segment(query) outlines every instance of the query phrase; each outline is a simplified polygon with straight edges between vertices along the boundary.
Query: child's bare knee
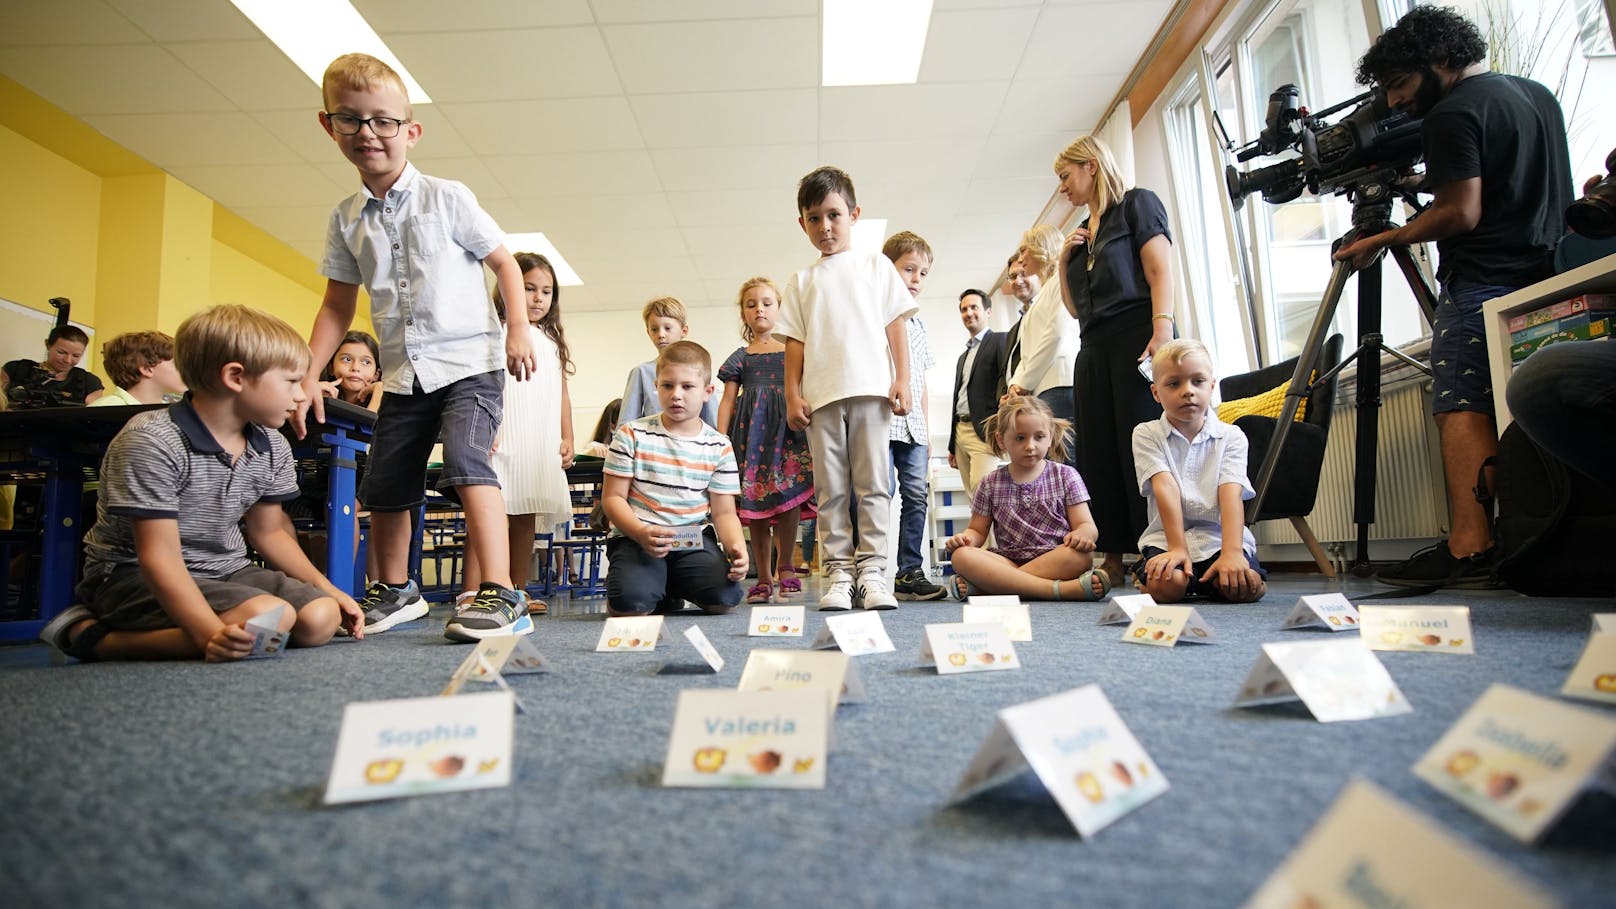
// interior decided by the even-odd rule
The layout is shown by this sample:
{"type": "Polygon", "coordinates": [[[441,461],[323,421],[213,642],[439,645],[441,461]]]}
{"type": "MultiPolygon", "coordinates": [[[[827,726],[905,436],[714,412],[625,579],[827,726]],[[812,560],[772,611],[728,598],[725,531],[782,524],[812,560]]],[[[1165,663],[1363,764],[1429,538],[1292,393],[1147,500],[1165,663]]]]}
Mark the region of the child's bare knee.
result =
{"type": "Polygon", "coordinates": [[[312,601],[296,612],[295,623],[291,629],[292,642],[298,646],[307,647],[320,646],[330,641],[340,624],[341,611],[335,599],[330,597],[323,597],[312,601]]]}
{"type": "Polygon", "coordinates": [[[1188,586],[1185,582],[1162,579],[1152,579],[1146,581],[1145,590],[1157,603],[1169,603],[1178,602],[1184,599],[1188,586]]]}

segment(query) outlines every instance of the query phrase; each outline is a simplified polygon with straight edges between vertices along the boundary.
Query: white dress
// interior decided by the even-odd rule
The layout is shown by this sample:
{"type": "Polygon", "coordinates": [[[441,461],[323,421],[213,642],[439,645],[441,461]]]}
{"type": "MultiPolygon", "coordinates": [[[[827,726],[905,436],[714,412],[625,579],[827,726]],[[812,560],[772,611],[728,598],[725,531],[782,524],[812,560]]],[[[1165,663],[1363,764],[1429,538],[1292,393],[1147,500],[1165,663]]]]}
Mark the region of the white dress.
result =
{"type": "Polygon", "coordinates": [[[506,373],[504,392],[504,415],[493,463],[500,482],[508,515],[535,514],[537,527],[544,530],[572,519],[572,503],[559,452],[561,438],[560,415],[562,384],[561,365],[555,343],[536,327],[530,327],[538,370],[525,382],[506,373]]]}

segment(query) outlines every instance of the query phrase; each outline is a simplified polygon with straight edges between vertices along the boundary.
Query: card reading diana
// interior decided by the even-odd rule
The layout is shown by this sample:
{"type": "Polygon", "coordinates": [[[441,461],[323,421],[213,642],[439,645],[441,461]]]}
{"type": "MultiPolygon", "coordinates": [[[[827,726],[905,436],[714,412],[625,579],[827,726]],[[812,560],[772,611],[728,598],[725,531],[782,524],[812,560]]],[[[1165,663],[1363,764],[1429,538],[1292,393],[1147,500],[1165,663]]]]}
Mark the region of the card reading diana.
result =
{"type": "Polygon", "coordinates": [[[282,632],[278,628],[281,617],[289,605],[283,604],[275,609],[249,619],[244,624],[245,629],[254,635],[254,641],[250,652],[244,659],[278,658],[284,655],[289,639],[289,632],[282,632]]]}
{"type": "Polygon", "coordinates": [[[1169,783],[1115,711],[1099,687],[1093,684],[1001,710],[991,733],[973,759],[949,800],[955,804],[1009,779],[1029,764],[1081,836],[1087,837],[1168,790],[1169,783]]]}
{"type": "Polygon", "coordinates": [[[750,653],[737,686],[739,690],[771,691],[810,688],[823,690],[827,693],[832,711],[837,703],[857,703],[865,700],[866,692],[853,660],[844,652],[840,653],[793,650],[773,650],[757,649],[750,653]]]}
{"type": "Polygon", "coordinates": [[[816,649],[836,648],[850,656],[884,652],[893,652],[895,648],[885,629],[879,613],[866,611],[827,616],[812,645],[816,649]]]}
{"type": "Polygon", "coordinates": [[[1616,703],[1616,633],[1596,633],[1591,636],[1580,657],[1568,676],[1561,692],[1565,696],[1608,703],[1616,703]]]}
{"type": "Polygon", "coordinates": [[[1360,624],[1357,611],[1343,594],[1336,593],[1302,596],[1282,623],[1283,629],[1322,628],[1334,632],[1357,630],[1360,624]]]}
{"type": "Polygon", "coordinates": [[[805,617],[805,606],[759,606],[751,609],[748,615],[748,636],[800,636],[804,633],[805,617]]]}
{"type": "Polygon", "coordinates": [[[661,783],[670,787],[759,787],[824,789],[828,723],[824,694],[819,690],[745,691],[719,689],[687,689],[680,692],[661,783]]]}
{"type": "Polygon", "coordinates": [[[435,697],[347,703],[324,800],[327,805],[469,789],[504,787],[510,782],[514,702],[511,692],[503,690],[451,698],[435,697]]]}
{"type": "Polygon", "coordinates": [[[1098,625],[1130,624],[1139,610],[1146,607],[1158,605],[1149,594],[1134,594],[1132,595],[1117,595],[1112,597],[1101,614],[1098,625]]]}
{"type": "Polygon", "coordinates": [[[1019,669],[1021,666],[1004,625],[997,622],[930,624],[925,626],[922,642],[921,659],[933,661],[939,674],[955,674],[973,672],[1019,669]]]}
{"type": "Polygon", "coordinates": [[[1385,651],[1406,651],[1460,654],[1474,654],[1468,606],[1429,606],[1407,607],[1365,606],[1360,612],[1361,632],[1370,649],[1385,651]]]}
{"type": "Polygon", "coordinates": [[[1193,607],[1153,605],[1145,607],[1137,611],[1122,639],[1126,642],[1165,647],[1172,647],[1181,640],[1190,643],[1216,643],[1216,636],[1193,607]]]}
{"type": "Polygon", "coordinates": [[[1031,642],[1032,630],[1028,605],[1021,602],[1019,596],[970,596],[962,610],[962,623],[997,622],[1004,625],[1011,641],[1031,642]]]}
{"type": "Polygon", "coordinates": [[[1495,860],[1371,783],[1354,778],[1295,849],[1246,903],[1243,909],[1294,909],[1298,907],[1463,907],[1506,906],[1524,909],[1551,909],[1556,903],[1531,883],[1498,866],[1495,860]]]}
{"type": "Polygon", "coordinates": [[[615,617],[607,619],[597,644],[596,652],[633,652],[654,650],[659,642],[671,640],[664,625],[664,617],[659,615],[647,616],[615,617]]]}
{"type": "Polygon", "coordinates": [[[1596,783],[1616,748],[1616,720],[1588,709],[1576,707],[1501,684],[1493,684],[1412,768],[1417,776],[1524,843],[1536,841],[1565,813],[1587,787],[1596,783]]]}
{"type": "Polygon", "coordinates": [[[1413,710],[1385,668],[1360,639],[1349,638],[1262,644],[1262,654],[1245,680],[1233,705],[1237,707],[1301,700],[1320,722],[1368,719],[1407,713],[1413,710]]]}

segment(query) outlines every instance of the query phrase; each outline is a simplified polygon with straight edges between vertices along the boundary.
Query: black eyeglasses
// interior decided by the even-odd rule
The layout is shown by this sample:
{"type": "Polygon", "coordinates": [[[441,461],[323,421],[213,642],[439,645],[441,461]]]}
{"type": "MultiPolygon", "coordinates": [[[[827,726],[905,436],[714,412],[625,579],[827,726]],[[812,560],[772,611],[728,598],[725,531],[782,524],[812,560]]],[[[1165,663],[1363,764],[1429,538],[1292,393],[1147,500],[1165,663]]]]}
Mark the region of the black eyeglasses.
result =
{"type": "Polygon", "coordinates": [[[356,135],[362,127],[368,125],[373,135],[379,138],[390,138],[398,135],[403,124],[410,121],[401,119],[386,117],[361,118],[346,114],[327,112],[326,117],[332,128],[341,135],[356,135]]]}

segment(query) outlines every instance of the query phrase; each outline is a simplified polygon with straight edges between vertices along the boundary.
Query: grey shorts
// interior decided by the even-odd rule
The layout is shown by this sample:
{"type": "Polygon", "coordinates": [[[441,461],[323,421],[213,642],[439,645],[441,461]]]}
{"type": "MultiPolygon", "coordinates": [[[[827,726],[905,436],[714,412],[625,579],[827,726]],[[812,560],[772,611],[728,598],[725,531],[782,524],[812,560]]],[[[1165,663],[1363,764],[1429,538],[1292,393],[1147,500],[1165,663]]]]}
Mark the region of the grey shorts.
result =
{"type": "Polygon", "coordinates": [[[365,476],[358,498],[372,511],[393,512],[412,510],[424,502],[425,477],[431,450],[441,436],[444,446],[442,472],[436,486],[441,490],[464,486],[500,486],[490,452],[502,420],[504,374],[498,370],[463,378],[431,393],[424,392],[417,381],[411,395],[385,393],[379,408],[365,476]]]}
{"type": "MultiPolygon", "coordinates": [[[[177,627],[142,576],[138,566],[122,566],[100,577],[86,577],[74,590],[78,598],[102,623],[115,630],[143,631],[177,627]]],[[[268,594],[284,600],[298,610],[315,600],[328,596],[324,591],[310,584],[290,578],[281,572],[253,565],[221,578],[192,577],[209,605],[216,613],[226,612],[253,598],[268,594]]]]}

